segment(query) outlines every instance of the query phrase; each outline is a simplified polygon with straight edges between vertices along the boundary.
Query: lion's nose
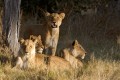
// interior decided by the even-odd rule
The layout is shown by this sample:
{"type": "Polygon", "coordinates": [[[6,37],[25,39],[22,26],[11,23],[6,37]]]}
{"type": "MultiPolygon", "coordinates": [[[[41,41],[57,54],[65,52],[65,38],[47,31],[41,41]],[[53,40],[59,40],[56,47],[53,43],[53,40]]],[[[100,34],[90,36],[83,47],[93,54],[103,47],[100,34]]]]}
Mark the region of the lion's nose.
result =
{"type": "Polygon", "coordinates": [[[53,22],[54,27],[55,25],[55,23],[57,22],[53,22]]]}
{"type": "Polygon", "coordinates": [[[57,27],[56,22],[52,22],[51,26],[52,28],[56,28],[57,27]]]}

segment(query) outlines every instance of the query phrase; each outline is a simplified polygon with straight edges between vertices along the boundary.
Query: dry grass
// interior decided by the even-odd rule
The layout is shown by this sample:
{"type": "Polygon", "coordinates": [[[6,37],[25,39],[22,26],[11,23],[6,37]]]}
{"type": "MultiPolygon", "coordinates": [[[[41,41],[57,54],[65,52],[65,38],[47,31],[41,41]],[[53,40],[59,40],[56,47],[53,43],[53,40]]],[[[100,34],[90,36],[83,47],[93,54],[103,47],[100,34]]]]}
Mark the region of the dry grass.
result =
{"type": "Polygon", "coordinates": [[[80,80],[120,80],[120,76],[119,78],[120,72],[119,68],[120,66],[120,61],[106,60],[108,59],[102,60],[104,59],[96,59],[94,56],[94,54],[91,59],[86,66],[86,70],[85,68],[83,74],[80,78],[80,80]]]}
{"type": "Polygon", "coordinates": [[[66,72],[66,71],[61,73],[57,72],[49,72],[47,73],[46,71],[30,70],[24,70],[26,71],[22,70],[13,68],[11,68],[9,64],[8,64],[4,66],[1,65],[0,68],[0,79],[3,80],[120,80],[120,68],[119,70],[120,65],[120,61],[116,61],[104,59],[105,60],[101,59],[97,59],[92,55],[90,60],[85,64],[83,69],[82,70],[82,71],[72,72],[74,73],[66,72]]]}

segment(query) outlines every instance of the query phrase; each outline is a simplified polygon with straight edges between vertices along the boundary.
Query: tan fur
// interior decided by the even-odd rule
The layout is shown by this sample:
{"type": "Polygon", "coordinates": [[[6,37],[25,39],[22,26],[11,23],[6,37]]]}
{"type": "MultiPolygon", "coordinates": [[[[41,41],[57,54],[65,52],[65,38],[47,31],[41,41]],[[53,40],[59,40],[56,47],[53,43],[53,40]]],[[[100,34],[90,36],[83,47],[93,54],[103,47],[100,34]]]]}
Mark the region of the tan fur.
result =
{"type": "MultiPolygon", "coordinates": [[[[17,57],[17,61],[16,62],[15,67],[21,69],[23,65],[23,61],[21,57],[17,57]]],[[[14,63],[15,63],[15,62],[14,61],[14,63]]]]}
{"type": "Polygon", "coordinates": [[[83,63],[79,60],[70,54],[67,49],[64,49],[63,51],[64,55],[64,59],[68,61],[69,61],[73,68],[78,68],[83,67],[83,63]]]}
{"type": "Polygon", "coordinates": [[[71,65],[75,68],[83,67],[83,63],[79,60],[76,58],[81,57],[83,59],[84,59],[86,52],[83,47],[79,44],[77,40],[75,40],[74,42],[73,40],[72,47],[63,49],[62,53],[61,54],[63,58],[70,62],[71,65]]]}
{"type": "Polygon", "coordinates": [[[51,13],[53,14],[47,13],[46,17],[47,15],[47,28],[45,40],[44,44],[45,48],[45,53],[48,54],[48,53],[52,53],[53,57],[55,55],[57,47],[59,36],[59,26],[61,25],[63,18],[64,20],[65,14],[63,13],[59,13],[61,14],[55,13],[51,13]]]}
{"type": "Polygon", "coordinates": [[[54,71],[54,70],[56,71],[59,70],[57,71],[61,70],[59,71],[66,70],[71,70],[72,68],[69,62],[59,57],[55,56],[47,56],[43,54],[36,54],[35,58],[35,62],[36,66],[40,67],[41,63],[45,65],[43,66],[47,66],[47,69],[54,71]],[[47,59],[48,59],[48,60],[47,61],[47,59]]]}
{"type": "Polygon", "coordinates": [[[22,68],[26,68],[24,69],[29,68],[38,68],[42,69],[57,70],[68,70],[72,69],[72,68],[69,62],[59,57],[55,56],[49,56],[42,54],[36,54],[35,47],[36,43],[37,45],[37,40],[35,39],[36,40],[27,39],[25,40],[20,40],[22,41],[21,44],[23,48],[23,50],[25,53],[24,57],[20,59],[19,58],[17,63],[21,63],[22,65],[21,69],[22,68]],[[21,61],[22,59],[22,63],[21,61]]]}
{"type": "Polygon", "coordinates": [[[49,14],[51,13],[46,13],[46,17],[44,18],[46,18],[43,22],[42,24],[38,24],[30,25],[32,24],[26,25],[21,25],[20,37],[23,37],[24,39],[28,39],[30,35],[34,35],[38,36],[36,35],[41,35],[42,37],[43,44],[45,47],[45,53],[49,55],[55,55],[57,47],[59,36],[59,28],[62,23],[63,18],[64,20],[65,14],[66,13],[53,13],[49,14]]]}
{"type": "Polygon", "coordinates": [[[22,39],[19,41],[21,45],[21,49],[24,53],[24,56],[20,56],[22,55],[18,56],[18,61],[17,59],[16,66],[14,67],[25,68],[29,66],[27,65],[32,65],[27,63],[29,63],[30,60],[32,64],[33,61],[32,59],[34,59],[33,55],[34,57],[35,55],[35,51],[34,53],[35,47],[36,42],[37,44],[37,40],[31,41],[33,40],[28,39],[24,40],[25,39],[22,39]],[[30,55],[30,53],[31,53],[31,54],[30,55]],[[28,58],[29,57],[31,58],[28,58]],[[21,67],[21,65],[22,65],[22,66],[21,67]]]}
{"type": "Polygon", "coordinates": [[[36,44],[39,44],[40,46],[43,46],[41,41],[41,36],[39,35],[39,36],[34,36],[32,35],[30,36],[30,39],[26,39],[25,41],[22,37],[19,41],[21,45],[21,52],[25,54],[20,55],[17,58],[16,66],[15,67],[17,67],[17,68],[25,68],[25,67],[28,67],[27,61],[30,61],[30,60],[32,61],[32,59],[33,57],[32,56],[34,56],[35,54],[34,50],[36,50],[35,48],[36,48],[36,44]],[[34,54],[28,55],[29,53],[33,53],[34,54]],[[29,60],[28,59],[29,56],[31,56],[31,58],[29,58],[29,60]],[[25,64],[23,65],[23,64],[25,64]],[[41,44],[41,45],[40,44],[41,44]]]}
{"type": "Polygon", "coordinates": [[[39,36],[30,35],[30,39],[33,40],[37,40],[36,49],[37,54],[38,53],[42,53],[44,48],[41,38],[40,34],[39,36]]]}
{"type": "Polygon", "coordinates": [[[68,53],[69,51],[69,55],[70,54],[75,57],[77,57],[75,58],[81,57],[81,59],[84,59],[86,52],[83,47],[79,44],[77,40],[75,40],[74,42],[73,40],[72,46],[68,47],[70,48],[65,48],[65,51],[66,49],[68,53]]]}

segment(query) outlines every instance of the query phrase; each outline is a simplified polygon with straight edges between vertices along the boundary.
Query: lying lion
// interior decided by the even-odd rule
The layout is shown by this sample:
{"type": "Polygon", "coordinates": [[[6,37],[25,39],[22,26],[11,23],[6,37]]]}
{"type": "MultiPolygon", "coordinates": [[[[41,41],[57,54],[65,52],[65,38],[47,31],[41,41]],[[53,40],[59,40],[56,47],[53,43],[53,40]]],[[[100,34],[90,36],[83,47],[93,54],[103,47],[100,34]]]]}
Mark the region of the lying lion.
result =
{"type": "Polygon", "coordinates": [[[83,47],[79,44],[77,40],[75,40],[74,42],[73,40],[72,46],[68,48],[63,49],[61,54],[64,59],[70,62],[70,64],[74,67],[72,68],[76,68],[83,67],[83,63],[79,60],[76,58],[81,57],[81,59],[84,59],[86,52],[83,47]]]}
{"type": "Polygon", "coordinates": [[[22,39],[21,38],[20,43],[22,46],[21,48],[23,49],[25,55],[22,57],[18,57],[18,60],[16,64],[17,68],[18,66],[23,69],[32,68],[44,69],[55,70],[53,71],[58,70],[68,70],[72,69],[72,68],[69,62],[64,59],[61,58],[56,56],[49,56],[42,54],[37,54],[36,51],[36,44],[38,43],[38,39],[25,39],[27,40],[22,39]]]}

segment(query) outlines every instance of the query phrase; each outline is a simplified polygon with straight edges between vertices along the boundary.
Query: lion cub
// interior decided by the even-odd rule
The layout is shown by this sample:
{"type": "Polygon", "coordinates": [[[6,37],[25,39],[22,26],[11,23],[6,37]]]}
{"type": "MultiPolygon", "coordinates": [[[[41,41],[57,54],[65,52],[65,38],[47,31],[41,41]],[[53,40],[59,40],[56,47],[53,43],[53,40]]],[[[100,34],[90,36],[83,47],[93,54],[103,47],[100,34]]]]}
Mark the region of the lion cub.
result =
{"type": "Polygon", "coordinates": [[[83,59],[84,59],[86,52],[83,47],[79,44],[77,40],[75,40],[74,42],[73,40],[72,46],[69,48],[67,48],[63,49],[61,54],[63,58],[70,62],[71,65],[75,68],[83,67],[83,63],[79,60],[76,58],[81,57],[83,59]]]}
{"type": "Polygon", "coordinates": [[[42,42],[40,34],[39,36],[30,35],[30,40],[37,40],[36,48],[36,52],[39,53],[41,53],[42,55],[44,47],[42,42]]]}
{"type": "Polygon", "coordinates": [[[69,62],[59,57],[55,56],[49,56],[42,54],[36,54],[36,45],[38,41],[36,40],[38,39],[25,39],[27,40],[22,39],[21,38],[20,43],[22,46],[22,48],[25,54],[23,58],[21,60],[19,56],[19,61],[16,63],[20,63],[21,61],[22,67],[22,68],[26,68],[24,69],[29,68],[38,68],[42,69],[57,70],[67,70],[72,69],[72,68],[69,62]]]}
{"type": "Polygon", "coordinates": [[[52,53],[53,57],[55,55],[57,47],[59,36],[59,28],[61,24],[63,19],[64,19],[65,15],[65,13],[59,13],[61,14],[55,13],[51,13],[53,14],[47,13],[46,14],[46,18],[47,22],[46,27],[46,35],[44,43],[45,49],[45,53],[48,54],[52,53]]]}

